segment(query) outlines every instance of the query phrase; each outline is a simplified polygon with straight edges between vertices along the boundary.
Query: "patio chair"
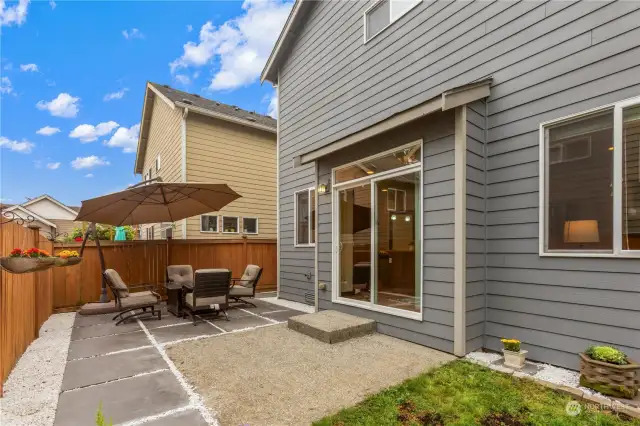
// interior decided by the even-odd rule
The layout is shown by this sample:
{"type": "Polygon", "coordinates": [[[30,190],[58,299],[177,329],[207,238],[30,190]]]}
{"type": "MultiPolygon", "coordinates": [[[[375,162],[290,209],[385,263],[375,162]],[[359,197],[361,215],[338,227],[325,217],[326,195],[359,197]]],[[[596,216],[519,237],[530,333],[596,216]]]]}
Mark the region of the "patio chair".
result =
{"type": "Polygon", "coordinates": [[[193,287],[193,291],[185,296],[184,312],[183,317],[186,317],[187,313],[191,316],[194,327],[196,324],[196,313],[204,311],[209,311],[222,312],[228,322],[229,319],[226,313],[229,303],[229,290],[231,279],[231,272],[227,269],[196,269],[193,287]]]}
{"type": "Polygon", "coordinates": [[[192,282],[194,277],[193,273],[193,269],[191,265],[168,265],[167,268],[167,281],[182,284],[186,282],[192,282]]]}
{"type": "Polygon", "coordinates": [[[245,270],[241,278],[236,278],[232,279],[232,286],[230,290],[229,297],[236,302],[250,305],[254,307],[257,306],[244,298],[255,298],[255,291],[263,270],[264,269],[256,265],[248,265],[245,270]]]}
{"type": "Polygon", "coordinates": [[[117,315],[113,317],[113,320],[120,318],[116,325],[133,318],[148,314],[152,316],[156,316],[159,321],[161,318],[161,310],[154,307],[160,302],[161,297],[158,293],[154,291],[155,287],[149,284],[145,284],[133,286],[127,286],[123,281],[117,271],[110,269],[106,269],[103,274],[105,280],[112,292],[115,298],[115,305],[120,311],[117,315]],[[138,289],[143,287],[147,291],[141,291],[130,294],[130,289],[138,289]],[[142,310],[136,314],[135,310],[142,310]],[[146,309],[151,309],[150,313],[146,309]],[[130,315],[124,316],[129,313],[130,315]]]}

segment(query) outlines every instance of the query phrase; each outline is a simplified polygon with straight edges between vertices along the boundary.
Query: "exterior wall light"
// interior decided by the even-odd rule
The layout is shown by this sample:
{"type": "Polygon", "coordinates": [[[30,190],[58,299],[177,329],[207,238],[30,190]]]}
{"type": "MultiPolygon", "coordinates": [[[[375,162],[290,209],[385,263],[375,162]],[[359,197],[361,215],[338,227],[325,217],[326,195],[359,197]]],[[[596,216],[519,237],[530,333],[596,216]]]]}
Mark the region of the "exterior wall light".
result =
{"type": "Polygon", "coordinates": [[[318,185],[317,190],[318,195],[323,195],[328,193],[329,192],[328,187],[328,185],[323,183],[323,184],[318,185]]]}

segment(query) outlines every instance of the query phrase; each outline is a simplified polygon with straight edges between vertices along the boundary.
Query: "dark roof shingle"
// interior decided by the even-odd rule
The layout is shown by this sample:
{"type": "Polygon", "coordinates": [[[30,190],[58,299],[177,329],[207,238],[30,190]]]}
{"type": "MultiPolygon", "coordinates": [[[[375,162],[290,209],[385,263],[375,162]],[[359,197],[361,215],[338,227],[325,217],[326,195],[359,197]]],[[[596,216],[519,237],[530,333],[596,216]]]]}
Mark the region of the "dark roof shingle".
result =
{"type": "Polygon", "coordinates": [[[202,97],[198,95],[185,92],[172,88],[168,86],[150,82],[151,85],[170,100],[173,102],[184,102],[200,108],[206,109],[215,113],[226,115],[235,118],[252,122],[275,129],[277,121],[271,117],[242,109],[235,106],[229,105],[202,97]]]}

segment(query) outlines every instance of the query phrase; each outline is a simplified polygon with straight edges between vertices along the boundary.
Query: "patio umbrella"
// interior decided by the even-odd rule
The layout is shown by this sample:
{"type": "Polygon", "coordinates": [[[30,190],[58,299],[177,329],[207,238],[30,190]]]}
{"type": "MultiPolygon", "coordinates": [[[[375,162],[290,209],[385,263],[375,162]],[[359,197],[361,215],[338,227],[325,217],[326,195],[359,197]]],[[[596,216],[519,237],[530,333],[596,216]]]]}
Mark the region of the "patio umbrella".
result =
{"type": "MultiPolygon", "coordinates": [[[[90,232],[93,232],[103,273],[106,269],[104,258],[96,230],[96,223],[108,224],[116,226],[164,222],[173,222],[193,216],[217,211],[241,196],[225,184],[195,183],[165,183],[158,180],[158,182],[146,181],[119,192],[113,193],[83,201],[79,212],[75,220],[92,222],[85,234],[80,253],[81,257],[90,232]]],[[[108,302],[105,279],[103,277],[100,302],[108,302]]]]}
{"type": "Polygon", "coordinates": [[[224,184],[194,183],[171,183],[156,182],[142,185],[134,186],[122,191],[83,201],[79,212],[75,220],[80,221],[108,224],[116,226],[177,221],[186,218],[219,210],[241,196],[224,184]]]}
{"type": "Polygon", "coordinates": [[[118,226],[117,228],[116,226],[115,232],[114,241],[125,241],[127,240],[125,228],[122,226],[118,226]]]}

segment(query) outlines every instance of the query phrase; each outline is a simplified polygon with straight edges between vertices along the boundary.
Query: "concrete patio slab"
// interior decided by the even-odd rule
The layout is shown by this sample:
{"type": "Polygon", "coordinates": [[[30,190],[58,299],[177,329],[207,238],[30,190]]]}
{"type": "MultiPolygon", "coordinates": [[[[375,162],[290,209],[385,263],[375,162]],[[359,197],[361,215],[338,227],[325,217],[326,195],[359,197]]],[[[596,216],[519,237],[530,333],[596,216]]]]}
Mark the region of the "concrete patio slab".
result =
{"type": "MultiPolygon", "coordinates": [[[[233,307],[227,310],[227,314],[230,319],[243,317],[251,315],[251,314],[243,310],[233,307]]],[[[211,315],[202,315],[208,317],[211,315]]]]}
{"type": "Polygon", "coordinates": [[[165,314],[163,311],[161,320],[141,319],[147,329],[152,329],[162,327],[169,325],[182,324],[186,324],[191,322],[190,319],[184,319],[180,317],[177,317],[170,313],[165,314]]]}
{"type": "Polygon", "coordinates": [[[291,330],[283,324],[260,328],[247,333],[230,333],[214,338],[182,343],[168,348],[167,353],[188,381],[203,398],[208,408],[219,413],[220,425],[307,425],[318,419],[359,402],[367,396],[455,358],[451,355],[377,333],[330,345],[291,330]]]}
{"type": "Polygon", "coordinates": [[[108,336],[109,335],[120,334],[140,330],[140,327],[137,322],[133,322],[129,323],[124,323],[117,326],[113,323],[100,324],[91,326],[79,327],[75,327],[72,332],[71,341],[74,341],[88,338],[108,336]]]}
{"type": "Polygon", "coordinates": [[[186,425],[191,426],[208,426],[208,424],[197,410],[188,410],[183,412],[165,417],[149,422],[145,423],[145,426],[182,426],[186,425]]]}
{"type": "Polygon", "coordinates": [[[74,327],[80,327],[96,325],[101,324],[106,324],[113,323],[112,318],[116,315],[112,313],[110,314],[93,315],[87,316],[77,315],[74,323],[74,327]]]}
{"type": "Polygon", "coordinates": [[[289,318],[287,326],[291,329],[319,340],[326,343],[337,343],[375,332],[376,328],[376,323],[372,320],[351,315],[336,311],[328,310],[320,312],[296,316],[289,318]]]}
{"type": "Polygon", "coordinates": [[[160,372],[94,386],[74,391],[63,392],[60,396],[54,426],[86,426],[95,424],[95,416],[98,405],[102,403],[104,416],[112,419],[115,424],[159,414],[167,411],[185,406],[189,403],[189,398],[171,372],[160,372]]]}
{"type": "Polygon", "coordinates": [[[71,342],[69,348],[68,359],[71,360],[95,356],[149,345],[150,343],[143,331],[128,333],[82,340],[71,342]]]}
{"type": "Polygon", "coordinates": [[[191,322],[183,325],[152,329],[149,331],[160,344],[183,339],[201,336],[207,336],[221,334],[220,330],[203,321],[198,321],[196,326],[193,326],[191,322]]]}
{"type": "Polygon", "coordinates": [[[226,331],[231,331],[264,325],[271,324],[270,322],[259,317],[253,315],[249,315],[249,316],[238,318],[228,321],[223,320],[221,321],[216,321],[215,325],[221,328],[226,331]]]}
{"type": "Polygon", "coordinates": [[[280,308],[279,310],[271,311],[264,312],[259,315],[279,322],[283,322],[294,316],[298,316],[302,313],[296,311],[280,308]]]}
{"type": "Polygon", "coordinates": [[[138,374],[145,373],[167,368],[169,367],[155,348],[150,347],[145,349],[117,354],[70,361],[66,365],[61,391],[65,391],[90,385],[93,385],[133,376],[138,374]]]}

